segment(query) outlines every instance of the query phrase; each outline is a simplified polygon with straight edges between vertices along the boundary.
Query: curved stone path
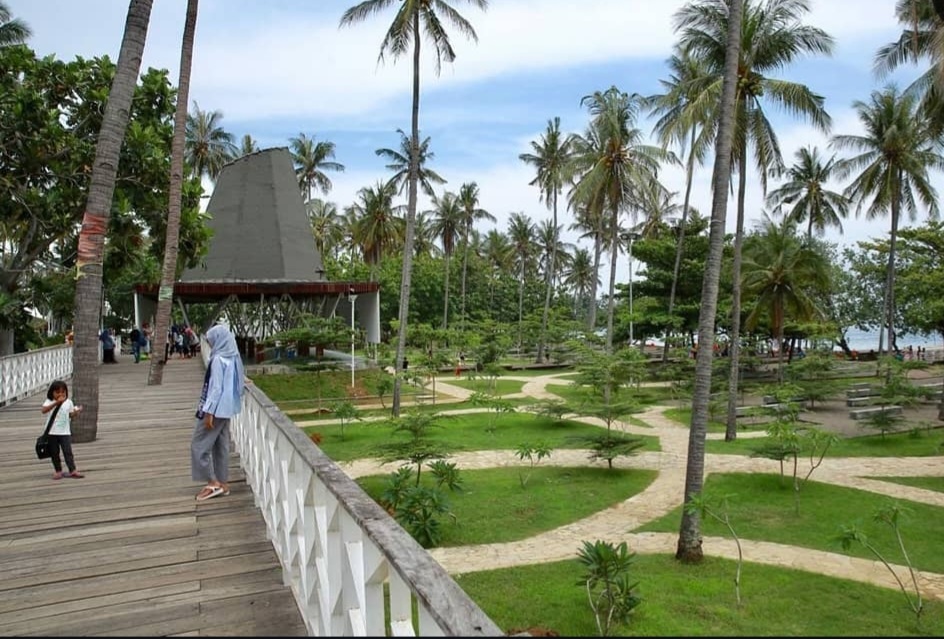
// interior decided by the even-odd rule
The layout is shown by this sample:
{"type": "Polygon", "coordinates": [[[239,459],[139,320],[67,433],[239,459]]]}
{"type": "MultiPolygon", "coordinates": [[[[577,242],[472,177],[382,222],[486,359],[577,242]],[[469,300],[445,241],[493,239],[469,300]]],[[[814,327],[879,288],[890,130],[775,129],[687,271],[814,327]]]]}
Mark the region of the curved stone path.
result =
{"type": "MultiPolygon", "coordinates": [[[[432,549],[431,554],[452,574],[572,559],[584,540],[602,540],[612,543],[626,542],[634,552],[675,554],[678,533],[638,533],[630,532],[678,507],[684,488],[689,429],[663,416],[666,406],[654,406],[635,416],[649,427],[620,423],[623,431],[660,438],[661,452],[645,452],[613,462],[619,467],[659,470],[657,478],[644,490],[617,505],[555,529],[515,542],[432,549]]],[[[920,458],[832,458],[817,469],[814,480],[944,507],[944,493],[872,479],[877,477],[944,476],[944,459],[939,456],[920,458]]],[[[896,580],[881,562],[841,554],[769,542],[740,539],[744,561],[787,567],[897,589],[896,580]]],[[[743,472],[768,473],[777,471],[774,461],[746,456],[706,454],[705,474],[743,472]]],[[[513,450],[458,453],[450,457],[462,470],[522,465],[513,450]]],[[[550,399],[557,397],[545,389],[549,383],[561,383],[556,374],[537,377],[507,377],[525,382],[521,393],[505,396],[550,399]]],[[[704,537],[704,554],[737,560],[737,548],[734,540],[721,537],[704,537]]],[[[944,574],[921,572],[917,575],[923,597],[944,599],[944,574]]],[[[558,449],[542,465],[576,466],[588,464],[586,451],[558,449]]],[[[352,477],[387,472],[377,460],[364,459],[339,465],[352,477]]],[[[437,380],[437,391],[462,399],[472,394],[469,390],[437,380]]],[[[905,583],[909,583],[906,566],[892,565],[905,583]]],[[[709,439],[723,438],[723,433],[709,434],[709,439]]],[[[598,419],[580,419],[589,423],[601,423],[598,419]]],[[[745,436],[764,436],[762,431],[745,436]]]]}

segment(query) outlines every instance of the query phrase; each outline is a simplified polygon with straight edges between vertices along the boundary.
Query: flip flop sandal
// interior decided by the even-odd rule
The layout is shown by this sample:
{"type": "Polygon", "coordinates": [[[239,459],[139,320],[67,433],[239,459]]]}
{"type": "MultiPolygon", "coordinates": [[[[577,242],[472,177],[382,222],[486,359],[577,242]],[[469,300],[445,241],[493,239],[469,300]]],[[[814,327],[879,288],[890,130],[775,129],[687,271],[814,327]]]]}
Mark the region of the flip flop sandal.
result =
{"type": "Polygon", "coordinates": [[[222,487],[216,486],[211,487],[207,486],[196,496],[196,501],[204,501],[222,494],[223,492],[222,487]],[[209,489],[209,492],[206,490],[209,489]]]}

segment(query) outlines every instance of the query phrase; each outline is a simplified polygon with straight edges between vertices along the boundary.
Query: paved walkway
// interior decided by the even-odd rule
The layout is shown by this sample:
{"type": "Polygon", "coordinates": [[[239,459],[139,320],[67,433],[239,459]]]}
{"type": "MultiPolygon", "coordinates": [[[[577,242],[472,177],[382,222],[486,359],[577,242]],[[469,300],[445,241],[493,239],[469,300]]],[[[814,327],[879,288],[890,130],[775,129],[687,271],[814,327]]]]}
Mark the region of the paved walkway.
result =
{"type": "MultiPolygon", "coordinates": [[[[624,432],[659,437],[662,452],[646,452],[613,462],[620,467],[658,470],[658,476],[646,489],[614,507],[550,531],[515,542],[433,549],[430,553],[452,574],[572,559],[583,540],[597,539],[615,543],[626,541],[634,552],[675,554],[678,533],[636,533],[630,532],[678,507],[684,488],[689,429],[663,416],[666,406],[655,406],[635,416],[649,427],[620,424],[624,432]]],[[[871,491],[895,498],[944,507],[944,493],[886,482],[869,477],[944,476],[944,459],[939,456],[922,458],[832,458],[816,470],[815,481],[871,491]]],[[[881,562],[841,554],[769,542],[740,539],[745,561],[793,568],[898,589],[898,583],[881,562]]],[[[706,473],[776,472],[776,462],[742,455],[707,455],[705,463],[706,473]]],[[[463,469],[478,469],[522,464],[511,450],[459,453],[450,457],[463,469]]],[[[502,378],[526,381],[521,393],[506,397],[555,398],[546,385],[566,383],[555,374],[537,377],[502,378]]],[[[704,554],[737,560],[737,547],[733,539],[705,536],[703,543],[704,554]]],[[[924,597],[944,600],[944,574],[921,572],[918,579],[924,597]]],[[[575,466],[588,464],[585,451],[560,449],[541,465],[575,466]]],[[[359,460],[340,464],[351,477],[387,472],[377,460],[359,460]]],[[[472,392],[437,379],[437,391],[464,399],[472,392]]],[[[892,566],[907,584],[907,566],[892,566]]],[[[709,439],[723,439],[723,433],[709,434],[709,439]]],[[[764,436],[761,431],[746,436],[764,436]]]]}

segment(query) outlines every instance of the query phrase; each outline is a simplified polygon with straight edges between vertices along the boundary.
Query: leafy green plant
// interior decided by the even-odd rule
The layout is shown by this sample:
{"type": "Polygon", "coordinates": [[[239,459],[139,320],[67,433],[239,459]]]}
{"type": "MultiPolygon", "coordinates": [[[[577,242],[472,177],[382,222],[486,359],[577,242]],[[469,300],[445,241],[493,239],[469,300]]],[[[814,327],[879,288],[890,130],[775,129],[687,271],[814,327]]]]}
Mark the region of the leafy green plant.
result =
{"type": "Polygon", "coordinates": [[[361,421],[359,411],[351,401],[343,401],[335,405],[334,410],[334,414],[340,423],[340,434],[342,441],[344,438],[345,430],[345,426],[355,420],[361,421]]]}
{"type": "Polygon", "coordinates": [[[905,547],[900,528],[900,521],[907,511],[895,501],[884,506],[875,512],[873,516],[874,521],[888,525],[893,528],[898,545],[910,575],[914,595],[911,594],[905,584],[886,559],[876,547],[870,543],[867,536],[855,526],[848,527],[844,526],[843,530],[838,539],[844,550],[848,550],[852,543],[856,542],[861,544],[879,560],[892,574],[916,618],[916,622],[920,623],[922,611],[924,607],[916,573],[905,547]]]}
{"type": "Polygon", "coordinates": [[[449,512],[449,507],[444,493],[439,490],[422,486],[413,486],[404,493],[399,507],[396,511],[395,518],[424,548],[430,548],[435,546],[441,538],[441,524],[438,516],[449,512]]]}
{"type": "Polygon", "coordinates": [[[386,409],[384,398],[386,394],[390,393],[393,389],[394,383],[394,378],[385,374],[375,378],[373,386],[374,392],[378,395],[382,408],[386,409]]]}
{"type": "Polygon", "coordinates": [[[528,472],[524,474],[519,473],[519,481],[522,488],[525,488],[530,478],[536,463],[545,457],[550,457],[551,451],[548,445],[542,442],[536,445],[532,445],[528,443],[519,445],[516,451],[516,455],[520,460],[528,459],[530,464],[528,472]]]}
{"type": "Polygon", "coordinates": [[[470,396],[469,401],[475,406],[488,408],[489,414],[488,422],[484,429],[486,432],[493,433],[495,430],[498,415],[505,413],[515,412],[515,405],[510,401],[491,394],[479,392],[475,392],[470,396]]]}
{"type": "Polygon", "coordinates": [[[445,486],[452,491],[462,491],[462,481],[459,475],[459,470],[456,463],[439,459],[431,461],[427,464],[438,488],[445,486]]]}
{"type": "Polygon", "coordinates": [[[641,603],[641,599],[634,592],[638,584],[630,581],[630,571],[636,554],[629,551],[625,541],[616,546],[608,542],[598,540],[594,542],[585,541],[578,553],[578,561],[587,570],[577,583],[585,588],[590,606],[595,618],[599,636],[609,636],[615,625],[628,622],[634,608],[641,603]]]}
{"type": "Polygon", "coordinates": [[[697,513],[703,517],[711,517],[724,525],[734,538],[738,552],[738,557],[734,583],[737,603],[739,607],[742,601],[740,588],[743,557],[740,541],[730,521],[727,509],[729,496],[713,499],[702,492],[691,496],[685,505],[685,509],[690,513],[697,513]]]}
{"type": "Polygon", "coordinates": [[[405,433],[410,437],[406,442],[398,441],[390,442],[380,447],[380,453],[384,461],[409,461],[416,469],[416,486],[420,485],[422,465],[429,460],[442,459],[448,456],[448,448],[440,443],[429,441],[429,432],[432,428],[440,426],[437,421],[443,417],[438,413],[426,413],[415,410],[411,410],[399,417],[392,418],[388,421],[393,427],[393,434],[405,433]]]}

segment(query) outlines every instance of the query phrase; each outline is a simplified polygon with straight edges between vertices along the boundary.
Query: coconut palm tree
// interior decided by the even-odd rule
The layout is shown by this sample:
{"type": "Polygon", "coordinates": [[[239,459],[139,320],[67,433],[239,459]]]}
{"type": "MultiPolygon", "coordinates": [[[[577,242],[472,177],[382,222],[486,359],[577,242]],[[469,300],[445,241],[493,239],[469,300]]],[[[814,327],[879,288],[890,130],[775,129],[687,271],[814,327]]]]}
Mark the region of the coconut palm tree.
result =
{"type": "Polygon", "coordinates": [[[786,218],[798,223],[807,222],[807,237],[812,238],[814,228],[821,237],[825,232],[827,227],[836,227],[842,234],[842,220],[848,216],[848,199],[841,194],[828,189],[827,183],[834,178],[836,162],[834,155],[824,160],[816,147],[804,147],[797,150],[795,154],[796,162],[786,171],[787,181],[777,189],[769,193],[767,200],[768,205],[779,209],[784,205],[793,205],[786,218]]]}
{"type": "MultiPolygon", "coordinates": [[[[568,175],[571,156],[571,138],[562,134],[560,130],[560,118],[556,117],[548,121],[546,130],[542,135],[540,141],[530,141],[531,152],[519,154],[519,159],[535,168],[536,176],[529,184],[539,188],[540,198],[552,212],[552,228],[558,230],[558,200],[568,175]]],[[[556,249],[557,243],[555,239],[549,259],[545,282],[545,298],[540,332],[537,347],[536,362],[543,362],[547,327],[552,291],[552,283],[549,278],[556,272],[556,249]]]]}
{"type": "Polygon", "coordinates": [[[919,98],[921,109],[929,119],[935,133],[941,133],[944,128],[944,32],[941,28],[942,22],[933,3],[926,0],[897,0],[895,7],[895,16],[904,28],[897,40],[880,47],[875,56],[873,70],[878,79],[885,79],[901,66],[908,64],[920,65],[924,63],[928,65],[927,69],[904,90],[904,94],[913,94],[919,98]]]}
{"type": "Polygon", "coordinates": [[[475,222],[484,221],[497,222],[495,216],[479,206],[479,187],[474,181],[461,184],[458,195],[458,202],[462,213],[461,228],[461,237],[463,249],[461,287],[460,331],[464,331],[466,314],[466,294],[468,259],[475,222]]]}
{"type": "Polygon", "coordinates": [[[563,276],[563,282],[574,294],[574,319],[579,318],[579,309],[588,302],[593,279],[598,279],[597,271],[593,268],[593,259],[588,249],[579,246],[575,252],[563,276]]]}
{"type": "Polygon", "coordinates": [[[13,18],[6,2],[0,1],[0,47],[21,44],[31,37],[32,33],[28,25],[21,19],[17,18],[13,18]]]}
{"type": "Polygon", "coordinates": [[[592,269],[596,276],[589,280],[590,287],[589,291],[587,319],[587,331],[592,332],[596,329],[597,301],[597,293],[600,283],[598,275],[604,246],[605,232],[607,217],[604,213],[601,206],[578,202],[574,198],[574,189],[570,189],[569,204],[575,212],[575,221],[569,226],[570,230],[578,231],[580,239],[590,239],[593,243],[593,258],[592,269]]]}
{"type": "Polygon", "coordinates": [[[396,196],[395,186],[389,181],[378,181],[374,187],[364,187],[357,191],[357,201],[348,208],[353,224],[351,228],[353,245],[359,247],[364,260],[370,266],[370,281],[376,281],[376,269],[383,257],[403,247],[404,221],[402,217],[403,209],[402,205],[394,205],[393,201],[396,196]]]}
{"type": "Polygon", "coordinates": [[[309,137],[303,132],[295,137],[291,137],[289,141],[299,187],[304,195],[306,202],[311,200],[313,196],[313,189],[327,195],[333,186],[325,171],[332,171],[343,172],[345,166],[333,160],[335,156],[335,143],[328,141],[315,142],[314,137],[309,137]]]}
{"type": "MultiPolygon", "coordinates": [[[[176,106],[172,141],[167,220],[165,232],[165,244],[159,290],[172,292],[177,276],[178,247],[184,173],[185,134],[195,32],[198,10],[198,0],[188,0],[182,41],[176,106]]],[[[173,295],[159,294],[153,336],[154,352],[163,353],[170,323],[173,295]]],[[[161,385],[163,376],[164,364],[159,357],[150,357],[149,362],[148,385],[161,385]]]]}
{"type": "Polygon", "coordinates": [[[245,134],[241,139],[238,154],[239,157],[254,153],[259,151],[258,143],[256,141],[250,134],[245,134]]]}
{"type": "Polygon", "coordinates": [[[878,353],[882,354],[886,330],[889,350],[895,346],[893,321],[894,315],[895,252],[901,213],[906,212],[912,221],[916,219],[919,201],[927,210],[930,218],[938,218],[937,190],[931,185],[930,170],[944,170],[944,159],[941,154],[940,139],[932,134],[933,125],[919,106],[919,100],[914,94],[902,94],[892,85],[880,91],[873,91],[869,102],[856,101],[852,104],[865,131],[860,135],[835,135],[830,145],[840,151],[850,151],[856,154],[837,162],[835,169],[839,179],[854,175],[844,194],[857,205],[856,214],[860,215],[867,202],[866,217],[872,219],[890,214],[889,248],[883,314],[884,330],[880,331],[878,353]]]}
{"type": "Polygon", "coordinates": [[[489,298],[488,303],[489,311],[493,311],[494,294],[499,282],[513,269],[515,256],[513,247],[508,236],[495,229],[490,229],[486,235],[482,247],[483,257],[488,267],[487,273],[489,298]]]}
{"type": "Polygon", "coordinates": [[[699,510],[686,508],[702,492],[704,480],[705,444],[707,429],[713,354],[710,345],[714,342],[718,292],[723,250],[728,187],[735,128],[735,111],[741,39],[742,2],[733,1],[726,17],[727,33],[718,116],[712,184],[712,208],[708,257],[705,266],[698,326],[698,343],[700,347],[697,353],[684,493],[684,505],[675,558],[687,563],[698,563],[703,557],[699,510]]]}
{"type": "Polygon", "coordinates": [[[667,313],[670,323],[666,328],[662,360],[667,361],[670,341],[669,336],[673,329],[672,319],[687,225],[695,166],[702,165],[711,145],[710,127],[706,126],[712,117],[711,112],[716,105],[700,87],[708,72],[704,61],[684,52],[677,52],[670,57],[668,64],[672,72],[668,80],[660,80],[664,93],[647,97],[647,104],[652,114],[658,118],[653,130],[664,149],[676,144],[686,159],[686,185],[676,246],[676,251],[667,313]]]}
{"type": "Polygon", "coordinates": [[[185,155],[185,160],[191,171],[191,176],[206,177],[215,180],[225,164],[231,161],[237,154],[237,148],[232,134],[224,130],[221,125],[223,114],[220,110],[202,111],[194,100],[192,112],[187,115],[185,155]]]}
{"type": "Polygon", "coordinates": [[[99,385],[98,338],[102,313],[104,244],[111,210],[120,152],[127,127],[150,19],[152,0],[131,0],[129,6],[117,63],[98,138],[89,187],[88,199],[79,235],[77,252],[73,360],[73,396],[80,399],[85,408],[72,423],[72,433],[76,443],[96,440],[99,406],[99,385]]]}
{"type": "Polygon", "coordinates": [[[344,228],[336,203],[323,200],[314,197],[306,206],[309,221],[317,249],[322,256],[328,255],[329,246],[333,257],[338,258],[339,250],[344,241],[344,228]]]}
{"type": "Polygon", "coordinates": [[[640,109],[644,104],[644,98],[637,94],[629,95],[612,86],[604,92],[598,91],[583,98],[581,103],[589,109],[591,122],[585,135],[573,137],[575,173],[578,177],[574,188],[575,199],[608,212],[608,238],[610,245],[610,271],[606,347],[608,352],[612,352],[613,319],[615,306],[616,263],[619,253],[619,217],[621,212],[636,210],[639,191],[645,183],[656,181],[660,162],[674,160],[672,154],[659,147],[642,144],[642,132],[634,126],[640,109]]]}
{"type": "Polygon", "coordinates": [[[765,215],[756,233],[748,237],[745,246],[744,274],[742,285],[754,305],[745,321],[746,327],[755,328],[762,317],[769,318],[771,330],[778,345],[778,381],[783,382],[784,348],[784,330],[788,314],[800,321],[811,321],[821,315],[808,291],[829,289],[829,264],[821,252],[817,251],[810,242],[802,242],[796,233],[796,222],[788,217],[778,225],[765,215]]]}
{"type": "MultiPolygon", "coordinates": [[[[390,179],[396,187],[398,194],[402,195],[404,190],[408,187],[410,171],[410,139],[402,130],[398,129],[401,139],[400,150],[386,148],[378,149],[374,152],[385,159],[389,163],[384,167],[393,172],[393,176],[390,179]]],[[[431,199],[435,194],[434,185],[442,185],[447,183],[446,179],[426,165],[436,156],[429,148],[431,138],[427,137],[420,144],[418,148],[418,175],[417,179],[420,189],[431,199]]]]}
{"type": "Polygon", "coordinates": [[[444,291],[443,330],[448,330],[448,323],[450,295],[450,261],[455,249],[457,240],[460,236],[462,231],[462,211],[456,195],[451,192],[445,192],[441,198],[434,195],[432,199],[432,208],[429,212],[433,217],[431,225],[432,233],[440,239],[444,258],[444,291]]]}
{"type": "Polygon", "coordinates": [[[523,305],[525,283],[533,267],[536,249],[532,239],[535,234],[536,228],[530,217],[521,212],[514,212],[510,214],[507,231],[511,246],[518,277],[518,328],[517,345],[519,357],[522,349],[523,305]]]}
{"type": "MultiPolygon", "coordinates": [[[[343,12],[340,26],[354,25],[391,7],[396,7],[395,16],[383,39],[379,56],[381,62],[387,53],[395,59],[412,49],[412,104],[407,207],[398,322],[399,329],[395,361],[395,378],[392,402],[392,414],[397,418],[400,413],[400,395],[409,313],[413,251],[419,175],[419,123],[421,36],[425,34],[434,51],[437,74],[441,69],[442,61],[453,62],[456,56],[444,26],[444,20],[464,35],[477,42],[477,36],[473,27],[447,0],[365,0],[343,12]]],[[[483,10],[487,9],[489,0],[465,0],[470,4],[483,10]]]]}
{"type": "MultiPolygon", "coordinates": [[[[803,54],[831,54],[834,39],[821,29],[802,24],[801,20],[809,10],[809,0],[743,0],[743,14],[738,77],[737,113],[734,154],[738,172],[737,217],[732,264],[732,306],[729,331],[729,383],[726,440],[736,439],[736,410],[740,377],[741,251],[743,243],[748,153],[751,149],[762,188],[766,191],[768,171],[781,171],[783,164],[778,138],[764,111],[764,104],[774,105],[785,111],[805,118],[826,133],[832,124],[823,106],[825,100],[803,84],[769,77],[770,73],[780,71],[803,54]]],[[[726,48],[729,0],[700,0],[681,8],[674,17],[676,28],[681,31],[680,46],[685,53],[703,58],[710,74],[703,80],[704,90],[710,95],[719,92],[726,48]]]]}

